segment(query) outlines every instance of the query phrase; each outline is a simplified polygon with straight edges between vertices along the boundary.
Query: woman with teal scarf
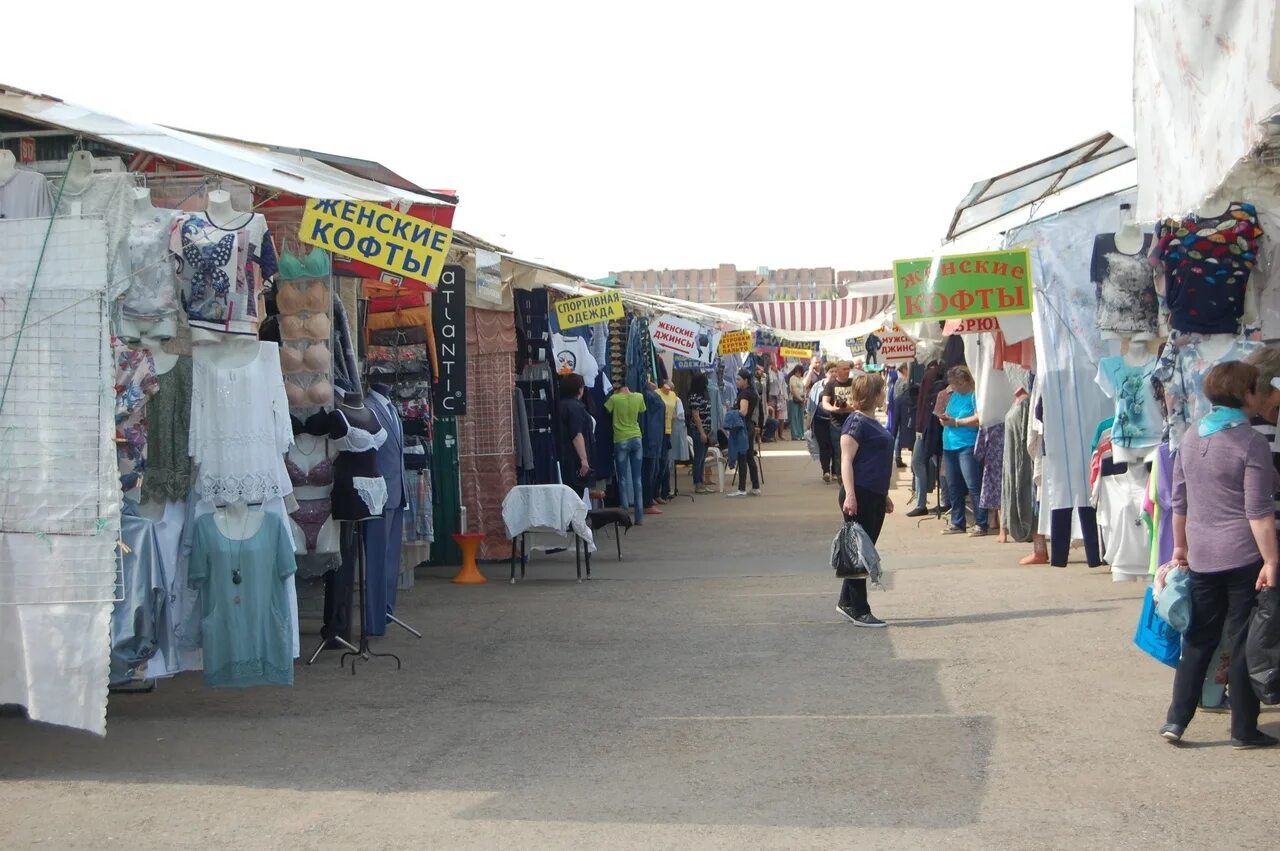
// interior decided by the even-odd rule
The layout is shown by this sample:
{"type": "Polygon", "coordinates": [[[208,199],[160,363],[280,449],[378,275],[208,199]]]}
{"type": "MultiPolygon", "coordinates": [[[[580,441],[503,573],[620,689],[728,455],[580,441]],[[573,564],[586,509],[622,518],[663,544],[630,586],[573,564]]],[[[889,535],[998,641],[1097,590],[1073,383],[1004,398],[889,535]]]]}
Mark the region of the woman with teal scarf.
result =
{"type": "Polygon", "coordinates": [[[1258,729],[1260,703],[1250,684],[1246,653],[1248,628],[1260,589],[1276,587],[1280,555],[1275,528],[1273,494],[1277,489],[1277,477],[1267,439],[1249,426],[1249,416],[1260,408],[1257,368],[1240,361],[1216,365],[1205,378],[1202,391],[1213,407],[1183,439],[1175,460],[1172,500],[1174,543],[1172,560],[1190,573],[1191,615],[1173,685],[1173,696],[1160,735],[1171,743],[1180,743],[1200,701],[1203,681],[1225,634],[1231,647],[1229,674],[1232,747],[1239,749],[1271,747],[1280,741],[1258,729]]]}

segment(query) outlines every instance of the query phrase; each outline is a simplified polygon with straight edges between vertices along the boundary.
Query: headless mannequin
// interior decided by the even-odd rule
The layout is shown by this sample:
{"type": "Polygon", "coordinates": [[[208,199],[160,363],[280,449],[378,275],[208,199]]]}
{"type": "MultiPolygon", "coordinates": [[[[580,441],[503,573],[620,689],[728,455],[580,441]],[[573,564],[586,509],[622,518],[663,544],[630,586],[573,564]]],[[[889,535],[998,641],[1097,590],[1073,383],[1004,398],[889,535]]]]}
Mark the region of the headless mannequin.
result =
{"type": "Polygon", "coordinates": [[[250,364],[259,355],[261,343],[255,338],[234,338],[228,339],[220,335],[209,333],[210,339],[200,340],[197,336],[197,329],[192,329],[193,343],[201,342],[205,345],[193,345],[193,356],[197,362],[204,362],[222,370],[239,368],[250,364]]]}
{"type": "MultiPolygon", "coordinates": [[[[1126,364],[1132,367],[1140,367],[1151,363],[1155,358],[1155,354],[1150,349],[1147,342],[1151,335],[1141,334],[1133,337],[1129,343],[1123,357],[1126,364]]],[[[1150,447],[1129,448],[1118,446],[1113,446],[1113,459],[1118,463],[1140,463],[1147,454],[1151,451],[1150,447]]]]}
{"type": "Polygon", "coordinates": [[[76,151],[71,154],[69,165],[66,172],[62,191],[64,195],[76,195],[81,194],[88,189],[93,179],[94,167],[94,157],[89,151],[76,151]]]}
{"type": "MultiPolygon", "coordinates": [[[[289,460],[305,474],[310,474],[312,469],[326,459],[330,459],[336,455],[327,439],[303,433],[295,435],[295,444],[288,452],[289,460]]],[[[302,529],[294,519],[289,519],[290,527],[296,546],[295,551],[297,555],[305,556],[312,552],[319,554],[336,553],[340,548],[339,532],[337,522],[331,516],[317,533],[315,551],[308,551],[306,537],[302,529]]],[[[301,502],[328,498],[332,492],[332,485],[296,485],[292,496],[301,502]]]]}
{"type": "MultiPolygon", "coordinates": [[[[1142,250],[1147,237],[1136,223],[1130,203],[1120,204],[1119,220],[1120,224],[1113,236],[1117,252],[1128,255],[1138,255],[1142,250]]],[[[1116,340],[1123,339],[1121,335],[1112,331],[1102,331],[1101,340],[1116,340]]],[[[1154,336],[1146,333],[1133,334],[1132,340],[1150,341],[1154,336]]]]}
{"type": "Polygon", "coordinates": [[[246,503],[242,501],[235,501],[224,506],[216,508],[214,514],[214,521],[218,529],[227,539],[235,541],[243,541],[253,537],[260,530],[266,515],[260,511],[251,511],[246,503]]]}
{"type": "MultiPolygon", "coordinates": [[[[355,485],[353,479],[383,479],[378,471],[376,450],[360,451],[340,451],[335,461],[334,518],[348,521],[363,521],[375,516],[367,510],[364,500],[358,497],[353,499],[351,493],[355,485]]],[[[360,429],[374,435],[384,431],[374,412],[365,406],[362,394],[358,391],[348,391],[340,404],[330,416],[330,439],[341,440],[347,437],[350,428],[360,429]]],[[[379,514],[383,508],[376,506],[379,514]]]]}
{"type": "Polygon", "coordinates": [[[0,186],[6,184],[16,172],[16,158],[12,152],[7,149],[0,149],[0,186]]]}
{"type": "MultiPolygon", "coordinates": [[[[219,189],[208,192],[206,215],[210,222],[220,228],[227,230],[235,230],[245,226],[251,221],[254,214],[238,211],[233,207],[230,192],[219,189]]],[[[227,335],[201,328],[191,328],[192,343],[198,346],[204,344],[217,344],[228,347],[235,341],[227,339],[227,335]]]]}

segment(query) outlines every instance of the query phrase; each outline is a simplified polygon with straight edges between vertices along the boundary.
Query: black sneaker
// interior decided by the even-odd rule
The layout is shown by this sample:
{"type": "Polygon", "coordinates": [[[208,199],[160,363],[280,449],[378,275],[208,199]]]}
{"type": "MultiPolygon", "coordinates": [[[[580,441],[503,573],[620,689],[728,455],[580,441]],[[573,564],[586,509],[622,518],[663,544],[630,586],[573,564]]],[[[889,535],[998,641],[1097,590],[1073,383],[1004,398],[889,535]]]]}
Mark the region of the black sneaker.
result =
{"type": "Polygon", "coordinates": [[[882,628],[886,627],[886,623],[869,613],[857,616],[851,619],[855,626],[870,628],[882,628]]]}
{"type": "Polygon", "coordinates": [[[925,516],[930,513],[927,508],[917,507],[906,513],[905,517],[912,518],[925,516]]]}
{"type": "Polygon", "coordinates": [[[1172,744],[1176,744],[1180,743],[1185,730],[1184,726],[1169,723],[1162,726],[1159,731],[1160,736],[1172,744]]]}
{"type": "Polygon", "coordinates": [[[1258,731],[1243,739],[1232,738],[1231,743],[1232,748],[1238,750],[1246,750],[1272,747],[1280,744],[1280,739],[1259,731],[1258,731]]]}
{"type": "Polygon", "coordinates": [[[857,623],[857,619],[850,607],[842,603],[838,603],[836,607],[837,611],[850,622],[857,623]]]}

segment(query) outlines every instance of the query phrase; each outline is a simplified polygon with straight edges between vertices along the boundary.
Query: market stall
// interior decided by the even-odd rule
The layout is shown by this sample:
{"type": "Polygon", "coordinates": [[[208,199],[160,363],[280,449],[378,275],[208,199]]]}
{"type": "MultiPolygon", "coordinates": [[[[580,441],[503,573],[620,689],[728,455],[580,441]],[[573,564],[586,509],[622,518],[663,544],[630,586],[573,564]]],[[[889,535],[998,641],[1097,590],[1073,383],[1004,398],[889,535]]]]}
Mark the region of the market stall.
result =
{"type": "MultiPolygon", "coordinates": [[[[413,263],[401,255],[400,278],[435,286],[434,250],[446,251],[454,196],[391,186],[359,175],[369,164],[335,158],[338,167],[305,154],[130,122],[43,97],[0,87],[0,131],[17,144],[0,151],[0,285],[4,290],[0,329],[9,362],[0,408],[11,434],[30,434],[29,445],[10,440],[14,461],[1,489],[0,644],[8,661],[0,674],[0,703],[20,704],[31,718],[104,733],[107,687],[132,688],[185,671],[200,671],[209,687],[290,685],[301,650],[297,573],[312,558],[330,563],[323,649],[337,643],[368,659],[368,640],[392,623],[402,540],[395,523],[413,512],[405,467],[405,437],[413,405],[366,373],[362,347],[370,305],[358,277],[343,283],[343,249],[386,271],[385,252],[357,242],[357,229],[381,226],[394,233],[415,228],[413,263]],[[339,590],[360,586],[363,614],[355,617],[339,590]],[[408,214],[415,207],[433,211],[426,219],[408,214]]],[[[403,359],[398,352],[395,378],[413,370],[430,380],[429,357],[403,359]]]]}

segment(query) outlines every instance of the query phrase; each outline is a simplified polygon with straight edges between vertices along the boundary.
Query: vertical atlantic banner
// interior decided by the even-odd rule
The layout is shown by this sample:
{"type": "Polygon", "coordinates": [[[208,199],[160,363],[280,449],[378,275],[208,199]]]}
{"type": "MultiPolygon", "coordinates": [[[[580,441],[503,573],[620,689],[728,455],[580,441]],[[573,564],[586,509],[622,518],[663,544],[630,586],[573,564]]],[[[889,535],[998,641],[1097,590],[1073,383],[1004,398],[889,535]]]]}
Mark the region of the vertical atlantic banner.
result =
{"type": "Polygon", "coordinates": [[[467,408],[466,382],[465,269],[459,265],[446,265],[441,270],[437,288],[432,296],[432,321],[439,357],[439,374],[435,378],[433,397],[436,417],[448,417],[465,416],[467,408]]]}

